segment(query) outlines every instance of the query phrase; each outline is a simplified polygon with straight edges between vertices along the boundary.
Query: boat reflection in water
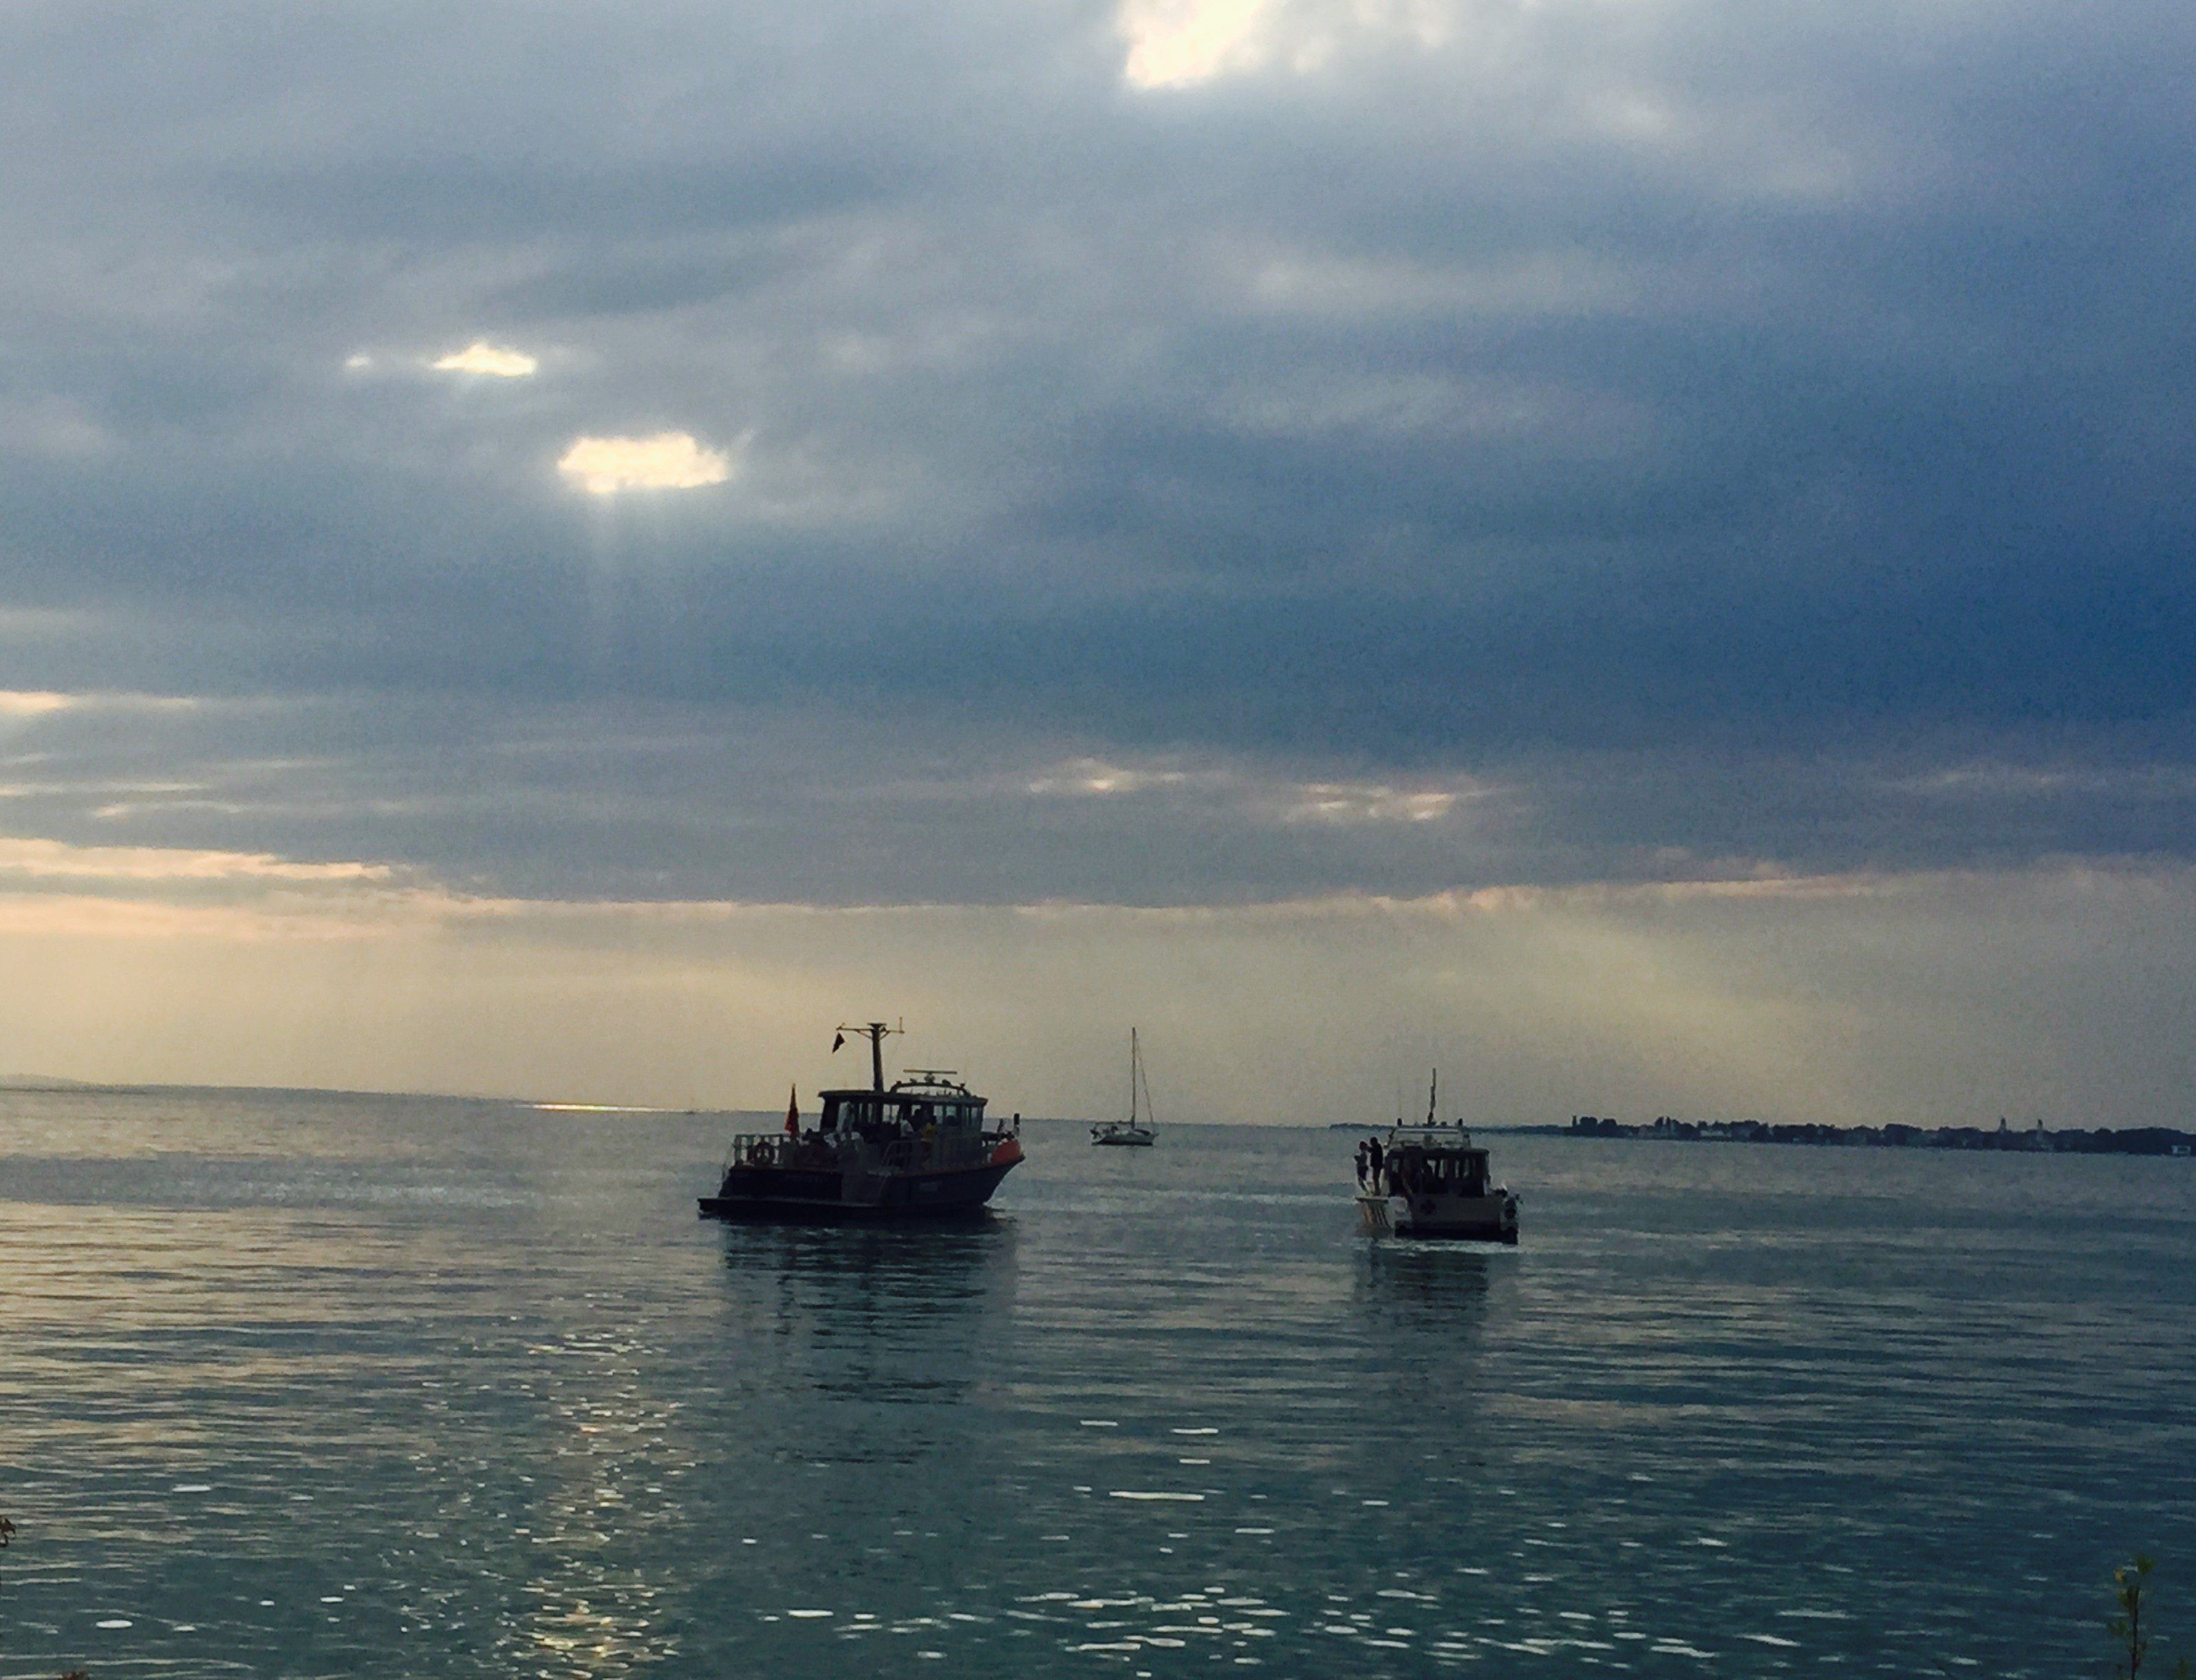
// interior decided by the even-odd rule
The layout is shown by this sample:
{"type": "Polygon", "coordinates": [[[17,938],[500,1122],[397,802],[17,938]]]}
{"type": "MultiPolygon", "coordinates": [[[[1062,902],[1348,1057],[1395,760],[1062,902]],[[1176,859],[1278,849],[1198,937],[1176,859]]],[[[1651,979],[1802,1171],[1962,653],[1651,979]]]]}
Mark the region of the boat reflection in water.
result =
{"type": "Polygon", "coordinates": [[[880,1423],[879,1408],[931,1409],[962,1403],[979,1392],[996,1362],[995,1346],[1008,1335],[1018,1275],[1015,1221],[1001,1216],[971,1221],[931,1221],[910,1228],[867,1223],[730,1222],[724,1230],[724,1348],[743,1349],[737,1371],[724,1373],[746,1406],[757,1403],[751,1385],[847,1403],[854,1417],[795,1406],[809,1434],[800,1450],[806,1457],[913,1463],[939,1429],[935,1414],[907,1426],[917,1433],[904,1437],[880,1423]]]}
{"type": "Polygon", "coordinates": [[[825,1090],[817,1128],[801,1129],[796,1106],[789,1109],[783,1133],[743,1134],[734,1137],[718,1192],[697,1199],[701,1214],[716,1218],[811,1221],[944,1218],[979,1216],[1005,1175],[1022,1159],[1018,1115],[1011,1129],[986,1124],[985,1101],[945,1071],[914,1070],[887,1088],[881,1066],[881,1040],[895,1030],[881,1022],[841,1029],[871,1041],[874,1079],[870,1088],[825,1090]]]}

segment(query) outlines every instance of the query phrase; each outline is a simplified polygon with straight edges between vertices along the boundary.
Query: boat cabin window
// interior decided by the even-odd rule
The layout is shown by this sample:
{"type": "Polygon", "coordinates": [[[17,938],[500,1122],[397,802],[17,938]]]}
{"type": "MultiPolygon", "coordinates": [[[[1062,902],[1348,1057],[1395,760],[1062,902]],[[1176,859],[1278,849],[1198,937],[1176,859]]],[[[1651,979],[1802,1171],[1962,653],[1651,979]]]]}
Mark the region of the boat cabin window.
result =
{"type": "Polygon", "coordinates": [[[1401,1187],[1471,1196],[1485,1194],[1488,1167],[1482,1156],[1405,1147],[1394,1150],[1388,1157],[1387,1174],[1391,1183],[1401,1187]]]}
{"type": "Polygon", "coordinates": [[[890,1094],[882,1097],[866,1094],[829,1095],[824,1100],[820,1123],[821,1130],[857,1132],[870,1135],[919,1134],[930,1128],[950,1129],[980,1127],[984,1107],[983,1100],[945,1100],[936,1097],[890,1094]]]}
{"type": "Polygon", "coordinates": [[[827,1101],[821,1125],[823,1130],[853,1130],[876,1125],[880,1120],[879,1106],[874,1099],[835,1098],[827,1101]]]}

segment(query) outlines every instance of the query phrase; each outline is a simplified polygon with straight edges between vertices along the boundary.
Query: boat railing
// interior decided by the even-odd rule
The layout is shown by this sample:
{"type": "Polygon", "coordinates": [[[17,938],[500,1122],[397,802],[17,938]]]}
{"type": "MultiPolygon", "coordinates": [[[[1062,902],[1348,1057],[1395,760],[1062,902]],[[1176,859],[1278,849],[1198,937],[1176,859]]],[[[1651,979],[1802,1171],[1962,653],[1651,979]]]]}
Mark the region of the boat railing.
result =
{"type": "Polygon", "coordinates": [[[726,1158],[726,1166],[790,1170],[835,1170],[841,1164],[830,1138],[819,1133],[795,1134],[737,1134],[732,1138],[726,1158]]]}
{"type": "Polygon", "coordinates": [[[868,1173],[904,1173],[976,1166],[989,1158],[1000,1138],[974,1130],[941,1129],[929,1135],[873,1140],[850,1134],[803,1133],[797,1135],[780,1133],[737,1134],[731,1140],[725,1166],[784,1170],[843,1171],[851,1169],[868,1173]]]}

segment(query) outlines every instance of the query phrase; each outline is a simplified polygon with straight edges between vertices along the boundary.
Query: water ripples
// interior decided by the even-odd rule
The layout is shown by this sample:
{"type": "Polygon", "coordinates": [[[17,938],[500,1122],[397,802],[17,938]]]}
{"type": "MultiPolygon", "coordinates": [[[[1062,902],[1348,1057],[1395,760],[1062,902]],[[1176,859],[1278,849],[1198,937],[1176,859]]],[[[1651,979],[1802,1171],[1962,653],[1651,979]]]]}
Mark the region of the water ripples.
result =
{"type": "Polygon", "coordinates": [[[710,1672],[896,1672],[1412,1676],[1473,1666],[1671,1675],[1835,1668],[1886,1674],[1974,1662],[2009,1676],[2068,1672],[2095,1652],[2095,1580],[2136,1544],[2193,1557],[2189,1173],[2175,1162],[1855,1159],[1834,1152],[1500,1141],[1505,1175],[1533,1188],[1525,1244],[1515,1253],[1368,1245],[1351,1229],[1345,1150],[1324,1134],[1233,1135],[1182,1128],[1131,1160],[1043,1126],[988,1227],[922,1233],[718,1228],[692,1217],[722,1127],[680,1117],[577,1117],[470,1105],[200,1097],[9,1097],[20,1149],[0,1158],[0,1496],[20,1525],[4,1600],[10,1665],[85,1663],[104,1677],[184,1672],[624,1675],[661,1666],[710,1672]]]}

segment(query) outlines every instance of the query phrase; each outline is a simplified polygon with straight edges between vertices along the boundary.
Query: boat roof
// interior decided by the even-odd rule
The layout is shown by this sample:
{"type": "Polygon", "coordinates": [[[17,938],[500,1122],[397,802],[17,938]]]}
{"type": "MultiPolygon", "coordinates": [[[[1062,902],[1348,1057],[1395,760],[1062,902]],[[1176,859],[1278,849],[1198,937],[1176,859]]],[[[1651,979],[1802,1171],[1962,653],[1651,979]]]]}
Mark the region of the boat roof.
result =
{"type": "Polygon", "coordinates": [[[821,1099],[870,1099],[985,1102],[988,1100],[942,1074],[923,1071],[922,1077],[907,1077],[898,1081],[882,1093],[869,1086],[824,1089],[818,1094],[821,1099]]]}
{"type": "Polygon", "coordinates": [[[1489,1152],[1485,1147],[1472,1145],[1470,1133],[1460,1120],[1453,1123],[1400,1122],[1390,1124],[1387,1129],[1387,1147],[1413,1146],[1485,1156],[1489,1152]]]}

